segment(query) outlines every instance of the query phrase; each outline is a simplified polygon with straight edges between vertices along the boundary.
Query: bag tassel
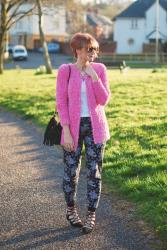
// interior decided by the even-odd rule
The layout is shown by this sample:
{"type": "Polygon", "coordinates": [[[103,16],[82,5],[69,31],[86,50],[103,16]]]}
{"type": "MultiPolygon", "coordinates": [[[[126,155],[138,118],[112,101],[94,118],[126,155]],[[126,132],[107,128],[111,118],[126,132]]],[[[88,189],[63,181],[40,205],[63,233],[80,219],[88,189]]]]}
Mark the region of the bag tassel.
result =
{"type": "Polygon", "coordinates": [[[47,126],[45,131],[44,136],[43,144],[47,146],[60,145],[61,135],[62,131],[62,127],[59,122],[56,121],[56,116],[54,113],[54,115],[50,120],[47,126]]]}

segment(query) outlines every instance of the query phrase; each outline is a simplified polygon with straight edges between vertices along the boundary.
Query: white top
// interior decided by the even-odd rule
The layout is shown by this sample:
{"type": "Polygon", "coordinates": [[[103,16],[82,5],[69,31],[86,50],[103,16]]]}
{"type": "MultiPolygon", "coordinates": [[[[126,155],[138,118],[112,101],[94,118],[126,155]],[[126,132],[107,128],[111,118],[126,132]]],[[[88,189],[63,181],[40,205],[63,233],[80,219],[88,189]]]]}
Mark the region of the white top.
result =
{"type": "Polygon", "coordinates": [[[86,86],[84,78],[82,81],[81,92],[81,117],[87,117],[91,116],[89,114],[89,110],[87,101],[86,86]]]}

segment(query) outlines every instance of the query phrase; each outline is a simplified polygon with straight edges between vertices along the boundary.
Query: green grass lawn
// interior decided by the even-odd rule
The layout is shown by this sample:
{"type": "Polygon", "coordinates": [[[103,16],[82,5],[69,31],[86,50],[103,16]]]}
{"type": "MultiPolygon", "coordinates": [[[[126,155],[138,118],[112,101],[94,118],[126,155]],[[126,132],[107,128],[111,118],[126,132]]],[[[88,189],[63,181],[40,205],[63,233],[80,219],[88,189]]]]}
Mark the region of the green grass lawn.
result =
{"type": "MultiPolygon", "coordinates": [[[[130,69],[122,74],[117,70],[109,70],[108,72],[112,93],[112,97],[109,104],[106,108],[106,112],[110,126],[111,138],[106,147],[106,152],[104,161],[103,178],[104,183],[108,185],[108,190],[120,194],[128,200],[135,202],[139,216],[152,225],[163,239],[167,234],[167,132],[167,69],[159,69],[157,73],[152,73],[152,69],[130,69]]],[[[10,70],[5,72],[4,75],[0,76],[0,105],[5,107],[10,110],[14,110],[23,115],[25,119],[30,119],[40,126],[45,127],[48,121],[49,117],[54,111],[55,85],[55,75],[34,75],[34,70],[10,70]]]]}

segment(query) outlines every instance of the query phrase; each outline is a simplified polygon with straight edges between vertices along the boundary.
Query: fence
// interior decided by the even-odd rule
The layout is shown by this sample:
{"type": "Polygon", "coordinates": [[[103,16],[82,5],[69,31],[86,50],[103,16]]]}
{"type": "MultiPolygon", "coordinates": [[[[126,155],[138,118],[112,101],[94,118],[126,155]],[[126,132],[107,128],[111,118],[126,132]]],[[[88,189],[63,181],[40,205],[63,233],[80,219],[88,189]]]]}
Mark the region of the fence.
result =
{"type": "MultiPolygon", "coordinates": [[[[103,53],[99,55],[99,60],[104,61],[112,61],[110,62],[117,61],[122,61],[124,60],[128,62],[146,63],[155,63],[155,55],[154,53],[150,53],[134,54],[115,54],[103,53]]],[[[161,64],[167,64],[167,53],[160,53],[158,58],[159,60],[157,61],[161,64]]]]}

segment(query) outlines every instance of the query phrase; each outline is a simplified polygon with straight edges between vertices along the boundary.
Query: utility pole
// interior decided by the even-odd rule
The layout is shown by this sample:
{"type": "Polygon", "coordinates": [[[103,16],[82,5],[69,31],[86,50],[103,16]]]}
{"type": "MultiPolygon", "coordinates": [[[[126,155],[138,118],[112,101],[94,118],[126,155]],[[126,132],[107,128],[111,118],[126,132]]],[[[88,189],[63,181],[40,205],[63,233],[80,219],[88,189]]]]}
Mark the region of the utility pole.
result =
{"type": "Polygon", "coordinates": [[[159,61],[159,0],[156,0],[156,39],[155,54],[155,62],[158,63],[159,61]]]}

